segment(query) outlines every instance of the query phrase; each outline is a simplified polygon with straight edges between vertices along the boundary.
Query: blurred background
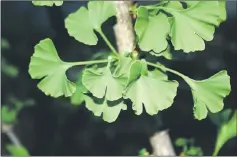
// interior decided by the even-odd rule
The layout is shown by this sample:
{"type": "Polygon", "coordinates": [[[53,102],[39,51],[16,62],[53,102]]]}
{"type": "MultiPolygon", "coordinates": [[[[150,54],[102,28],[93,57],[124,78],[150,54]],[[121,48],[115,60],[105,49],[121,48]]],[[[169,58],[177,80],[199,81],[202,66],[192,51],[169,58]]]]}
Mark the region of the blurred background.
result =
{"type": "MultiPolygon", "coordinates": [[[[62,60],[69,61],[77,61],[88,60],[97,52],[106,52],[107,48],[102,39],[96,46],[88,46],[78,42],[68,35],[67,31],[64,27],[64,20],[68,14],[73,12],[88,2],[72,1],[65,2],[61,7],[36,7],[29,1],[1,1],[1,95],[2,115],[4,107],[17,110],[17,114],[13,113],[8,119],[9,123],[14,118],[14,133],[31,155],[65,155],[69,156],[74,155],[137,155],[141,149],[146,148],[148,152],[152,151],[149,141],[149,138],[156,132],[164,129],[168,129],[177,154],[182,153],[182,149],[175,145],[175,140],[180,137],[194,140],[195,145],[201,148],[204,155],[211,155],[213,151],[217,135],[217,126],[212,122],[210,118],[200,121],[194,119],[192,111],[193,105],[191,93],[188,87],[180,78],[170,75],[170,77],[180,81],[179,91],[174,104],[168,109],[155,116],[150,116],[144,113],[140,116],[136,116],[130,108],[127,112],[122,112],[116,122],[109,124],[105,122],[86,109],[83,102],[78,104],[67,98],[61,98],[55,99],[47,96],[37,88],[38,80],[32,80],[28,73],[28,69],[30,58],[34,51],[34,47],[41,39],[50,38],[53,40],[55,45],[62,60]]],[[[175,69],[194,79],[203,79],[207,78],[221,70],[226,69],[231,78],[232,92],[224,101],[226,109],[236,109],[237,104],[236,97],[237,84],[236,83],[237,72],[236,68],[237,54],[237,38],[236,33],[237,29],[236,2],[232,1],[227,1],[227,21],[223,23],[216,30],[214,40],[206,43],[206,48],[204,52],[198,52],[189,54],[185,54],[180,52],[175,52],[173,61],[164,61],[168,67],[175,69]]],[[[221,150],[219,155],[237,155],[237,146],[236,137],[228,141],[221,150]]],[[[115,40],[112,26],[115,22],[113,18],[103,25],[103,29],[115,46],[115,40]]],[[[1,133],[1,143],[2,155],[10,154],[5,145],[12,143],[6,133],[1,133]]],[[[77,81],[81,68],[71,68],[67,74],[70,79],[77,81]]]]}

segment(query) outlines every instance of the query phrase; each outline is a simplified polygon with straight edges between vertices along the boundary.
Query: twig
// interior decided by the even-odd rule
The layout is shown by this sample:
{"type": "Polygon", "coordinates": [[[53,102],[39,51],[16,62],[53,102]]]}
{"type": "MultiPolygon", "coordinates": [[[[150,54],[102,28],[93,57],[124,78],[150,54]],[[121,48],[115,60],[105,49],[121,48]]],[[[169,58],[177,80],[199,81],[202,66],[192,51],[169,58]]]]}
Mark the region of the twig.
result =
{"type": "Polygon", "coordinates": [[[4,124],[2,126],[2,131],[8,136],[12,143],[16,146],[21,147],[21,143],[17,136],[16,135],[13,130],[13,126],[12,125],[4,124]]]}
{"type": "MultiPolygon", "coordinates": [[[[135,47],[135,37],[133,29],[132,20],[129,12],[129,8],[132,4],[131,1],[114,1],[116,8],[117,14],[116,12],[117,23],[114,28],[117,46],[120,54],[124,54],[126,52],[128,53],[133,51],[135,47]]],[[[168,131],[162,131],[154,134],[150,139],[151,146],[153,147],[153,155],[160,156],[175,156],[175,152],[171,141],[169,136],[168,131]]]]}

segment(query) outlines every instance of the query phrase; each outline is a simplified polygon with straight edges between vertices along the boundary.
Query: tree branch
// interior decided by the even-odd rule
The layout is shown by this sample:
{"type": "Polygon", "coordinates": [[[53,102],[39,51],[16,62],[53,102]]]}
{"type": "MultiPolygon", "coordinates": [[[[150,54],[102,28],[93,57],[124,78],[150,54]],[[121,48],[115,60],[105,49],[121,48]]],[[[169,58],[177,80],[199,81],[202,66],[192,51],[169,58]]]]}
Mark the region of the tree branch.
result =
{"type": "MultiPolygon", "coordinates": [[[[132,23],[132,20],[129,12],[129,8],[132,4],[131,1],[114,1],[114,3],[116,7],[116,14],[117,22],[115,26],[114,27],[115,34],[118,50],[120,54],[124,54],[125,52],[130,53],[134,50],[135,46],[135,38],[134,31],[132,23]]],[[[153,155],[160,156],[175,156],[175,152],[171,141],[169,136],[168,131],[160,131],[162,132],[155,133],[150,139],[151,146],[153,147],[153,155]]]]}
{"type": "Polygon", "coordinates": [[[132,4],[131,1],[114,1],[114,3],[116,7],[116,14],[117,22],[115,26],[114,27],[115,34],[118,50],[120,54],[124,54],[126,52],[130,53],[131,52],[134,50],[135,46],[135,41],[133,29],[132,20],[129,12],[129,8],[131,5],[132,4]]]}

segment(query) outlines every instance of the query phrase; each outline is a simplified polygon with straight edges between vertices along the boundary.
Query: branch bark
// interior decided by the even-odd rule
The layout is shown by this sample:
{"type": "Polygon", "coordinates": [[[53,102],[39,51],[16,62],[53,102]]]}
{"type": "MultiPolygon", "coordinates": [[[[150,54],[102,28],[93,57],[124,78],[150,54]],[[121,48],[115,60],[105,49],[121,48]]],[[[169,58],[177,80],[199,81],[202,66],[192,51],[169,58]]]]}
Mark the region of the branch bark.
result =
{"type": "Polygon", "coordinates": [[[114,25],[114,29],[118,51],[119,53],[124,54],[125,52],[129,53],[133,51],[135,47],[135,41],[133,29],[132,20],[129,11],[129,7],[131,6],[132,2],[130,1],[114,1],[114,2],[116,9],[116,14],[117,22],[115,26],[114,25]]]}
{"type": "MultiPolygon", "coordinates": [[[[134,31],[132,23],[132,20],[129,12],[129,8],[132,4],[132,2],[130,1],[114,1],[115,6],[117,11],[116,14],[117,22],[115,26],[114,27],[115,34],[118,50],[120,54],[124,54],[125,52],[130,53],[134,50],[135,46],[135,38],[134,31]]],[[[150,139],[150,142],[153,149],[153,155],[158,156],[175,156],[175,152],[171,142],[170,137],[167,130],[155,133],[150,139]]]]}

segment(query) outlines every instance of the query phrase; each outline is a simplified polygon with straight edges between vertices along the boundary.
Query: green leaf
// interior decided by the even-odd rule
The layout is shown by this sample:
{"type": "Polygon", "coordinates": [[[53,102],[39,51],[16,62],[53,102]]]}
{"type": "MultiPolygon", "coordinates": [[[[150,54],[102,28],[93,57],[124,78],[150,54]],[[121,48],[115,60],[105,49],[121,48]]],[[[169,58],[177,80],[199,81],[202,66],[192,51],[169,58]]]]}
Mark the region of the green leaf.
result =
{"type": "Polygon", "coordinates": [[[52,7],[53,5],[60,6],[63,4],[63,1],[32,1],[32,3],[36,6],[48,6],[52,7]]]}
{"type": "Polygon", "coordinates": [[[166,15],[160,12],[158,15],[153,16],[149,16],[148,10],[144,7],[139,7],[138,10],[138,17],[135,24],[135,31],[139,39],[139,41],[138,43],[141,50],[146,51],[153,51],[156,53],[158,53],[166,49],[168,44],[166,38],[169,32],[170,25],[169,24],[168,19],[166,15]],[[154,34],[155,32],[155,36],[154,34]]]}
{"type": "Polygon", "coordinates": [[[237,136],[237,110],[235,110],[234,114],[230,120],[231,121],[229,121],[225,123],[223,123],[218,132],[218,135],[216,143],[215,148],[213,155],[216,156],[224,144],[230,139],[236,136],[237,136]]]}
{"type": "Polygon", "coordinates": [[[38,88],[43,91],[46,95],[49,95],[53,97],[58,97],[64,95],[67,97],[72,95],[75,91],[76,87],[74,83],[68,80],[66,74],[65,75],[66,70],[73,66],[74,65],[66,62],[63,62],[59,57],[52,41],[50,41],[52,40],[47,38],[39,42],[40,43],[35,46],[35,51],[31,59],[29,67],[29,73],[32,79],[39,79],[43,78],[43,80],[38,84],[38,88]]]}
{"type": "MultiPolygon", "coordinates": [[[[133,109],[137,115],[140,115],[143,111],[143,104],[145,107],[145,109],[148,114],[152,115],[157,114],[159,110],[163,110],[166,109],[172,105],[173,101],[173,100],[176,95],[178,84],[178,82],[165,80],[163,75],[152,74],[144,75],[144,70],[141,70],[142,66],[139,67],[138,65],[140,61],[136,61],[132,66],[130,70],[131,75],[129,80],[133,80],[126,90],[124,94],[124,98],[127,99],[129,98],[133,103],[133,109]],[[137,77],[135,76],[138,75],[137,77]]],[[[148,73],[152,73],[154,72],[150,72],[148,73]]]]}
{"type": "Polygon", "coordinates": [[[15,122],[17,115],[17,110],[11,109],[7,106],[2,106],[1,111],[2,122],[4,123],[11,124],[15,122]]]}
{"type": "Polygon", "coordinates": [[[9,44],[8,40],[4,39],[6,38],[1,38],[1,49],[9,49],[10,48],[10,44],[9,44]]]}
{"type": "Polygon", "coordinates": [[[6,147],[9,152],[10,152],[12,156],[30,156],[30,155],[27,149],[23,146],[8,145],[6,147]]]}
{"type": "Polygon", "coordinates": [[[107,67],[103,69],[103,72],[99,72],[93,69],[86,69],[83,74],[82,81],[83,84],[93,95],[94,96],[98,98],[102,98],[105,96],[106,99],[110,101],[112,101],[120,99],[122,96],[122,92],[127,82],[127,78],[123,76],[113,76],[109,67],[107,67]]]}
{"type": "Polygon", "coordinates": [[[201,148],[200,147],[192,146],[189,148],[188,149],[185,153],[185,155],[190,156],[203,156],[203,152],[201,148]]]}
{"type": "Polygon", "coordinates": [[[227,72],[223,70],[211,77],[205,80],[199,81],[192,80],[190,79],[186,79],[187,83],[190,85],[192,92],[194,104],[194,116],[199,120],[206,118],[209,109],[211,113],[216,113],[222,110],[224,105],[223,100],[230,93],[231,89],[230,82],[230,78],[227,73],[227,72]]]}
{"type": "Polygon", "coordinates": [[[220,13],[220,17],[219,21],[220,23],[226,21],[227,17],[226,6],[226,1],[218,1],[219,5],[220,13]]]}
{"type": "Polygon", "coordinates": [[[171,46],[167,45],[167,48],[163,51],[159,53],[156,53],[152,51],[150,53],[155,56],[162,56],[167,59],[170,60],[172,60],[173,57],[171,52],[170,47],[171,46]]]}
{"type": "Polygon", "coordinates": [[[83,84],[82,83],[82,77],[83,71],[80,71],[77,79],[76,86],[76,90],[74,94],[70,97],[71,103],[74,105],[79,105],[84,102],[84,95],[83,93],[87,92],[87,90],[83,84]]]}
{"type": "Polygon", "coordinates": [[[173,20],[170,32],[171,39],[172,43],[174,46],[175,50],[180,50],[181,48],[184,52],[188,53],[189,52],[200,51],[205,49],[205,44],[204,40],[206,41],[210,41],[213,39],[213,35],[215,30],[215,26],[219,25],[220,12],[219,5],[218,1],[200,1],[196,3],[195,3],[190,7],[184,10],[179,10],[167,9],[167,11],[171,13],[173,16],[173,20]]]}
{"type": "Polygon", "coordinates": [[[188,143],[188,139],[182,138],[178,138],[177,140],[176,138],[175,145],[178,147],[183,147],[187,145],[188,143]]]}
{"type": "Polygon", "coordinates": [[[124,76],[128,77],[129,76],[129,72],[128,68],[129,70],[131,66],[133,61],[130,57],[126,57],[120,56],[118,65],[115,71],[115,75],[118,76],[124,76]]]}
{"type": "Polygon", "coordinates": [[[138,157],[139,156],[150,156],[150,153],[146,150],[148,149],[144,148],[140,150],[139,151],[138,157]]]}
{"type": "Polygon", "coordinates": [[[102,116],[103,120],[110,123],[115,121],[118,117],[121,110],[126,110],[127,108],[127,106],[121,101],[116,101],[110,102],[105,99],[91,98],[90,96],[86,95],[84,95],[85,103],[86,101],[86,106],[88,109],[94,113],[94,115],[99,117],[102,116]]]}
{"type": "Polygon", "coordinates": [[[82,7],[74,13],[71,13],[65,20],[65,27],[67,28],[69,35],[73,37],[80,42],[81,42],[88,45],[96,45],[98,40],[98,39],[94,31],[100,32],[101,31],[101,27],[104,22],[111,17],[115,15],[116,11],[113,2],[105,1],[92,1],[88,2],[88,10],[84,7],[82,7]]]}

